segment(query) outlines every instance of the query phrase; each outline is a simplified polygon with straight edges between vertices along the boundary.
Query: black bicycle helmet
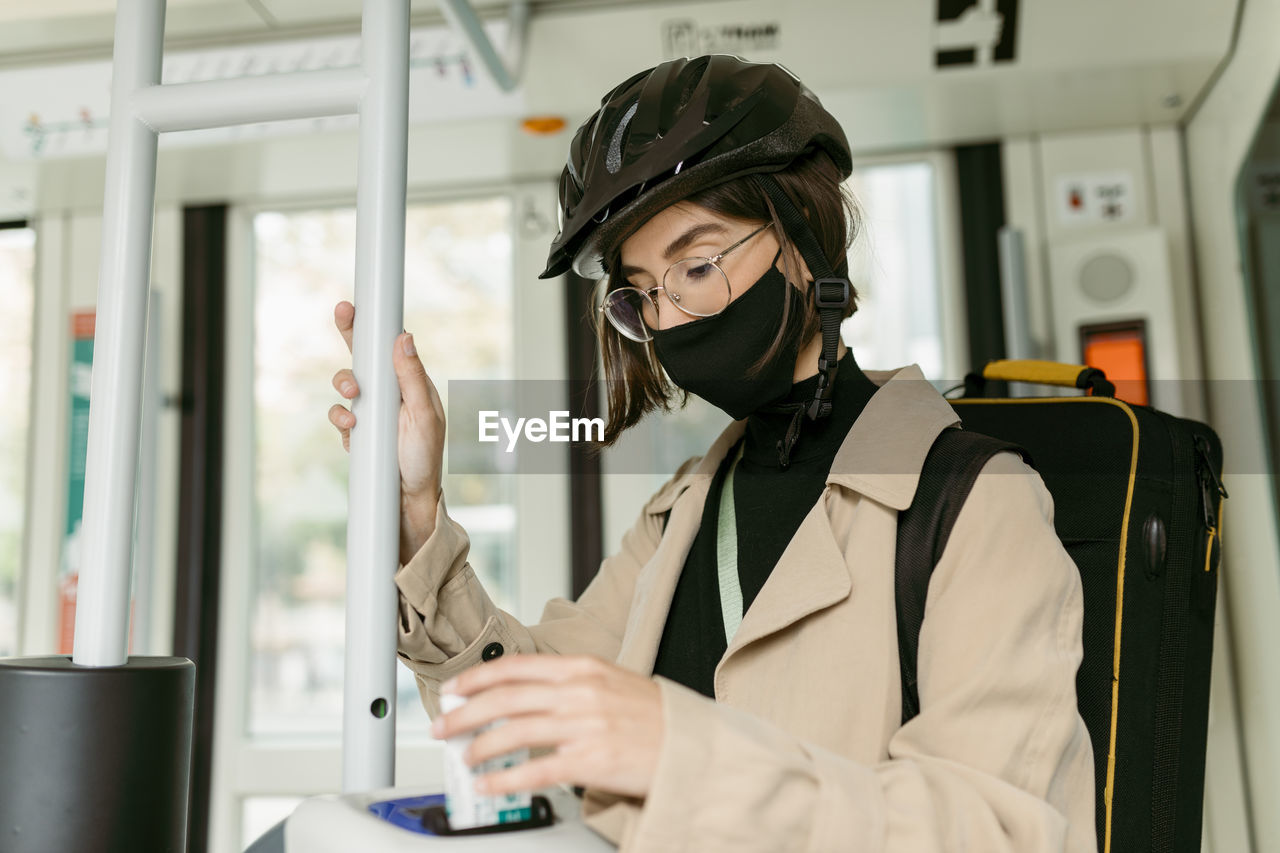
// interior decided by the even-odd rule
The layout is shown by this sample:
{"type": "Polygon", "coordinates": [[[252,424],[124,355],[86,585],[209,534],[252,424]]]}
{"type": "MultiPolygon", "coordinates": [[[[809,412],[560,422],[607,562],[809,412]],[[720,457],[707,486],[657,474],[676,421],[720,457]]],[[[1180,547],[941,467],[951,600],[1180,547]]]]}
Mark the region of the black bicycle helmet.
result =
{"type": "Polygon", "coordinates": [[[633,76],[603,97],[600,109],[577,130],[559,183],[559,232],[551,245],[547,266],[540,278],[559,276],[571,268],[588,279],[604,276],[604,248],[615,246],[662,209],[698,191],[747,173],[780,171],[813,146],[824,148],[845,178],[852,172],[852,157],[844,131],[811,91],[782,65],[748,62],[735,56],[715,55],[668,61],[633,76]]]}

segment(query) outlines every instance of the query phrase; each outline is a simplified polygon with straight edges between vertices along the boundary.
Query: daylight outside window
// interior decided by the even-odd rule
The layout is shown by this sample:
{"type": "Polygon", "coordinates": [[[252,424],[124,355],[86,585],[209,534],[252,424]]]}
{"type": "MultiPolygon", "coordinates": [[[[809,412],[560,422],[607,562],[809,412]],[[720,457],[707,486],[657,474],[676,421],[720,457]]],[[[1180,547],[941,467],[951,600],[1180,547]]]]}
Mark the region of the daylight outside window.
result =
{"type": "Polygon", "coordinates": [[[0,399],[6,400],[17,416],[0,419],[0,656],[12,655],[16,651],[18,635],[17,585],[22,557],[27,456],[27,442],[32,346],[34,248],[35,233],[29,228],[0,229],[0,304],[4,305],[5,317],[0,327],[0,399]]]}
{"type": "Polygon", "coordinates": [[[843,336],[863,369],[888,369],[918,363],[927,379],[945,379],[939,255],[933,166],[927,162],[906,162],[859,168],[850,177],[849,185],[864,214],[863,233],[857,237],[850,255],[850,277],[859,291],[859,310],[843,327],[843,336]]]}
{"type": "MultiPolygon", "coordinates": [[[[248,735],[276,739],[299,736],[337,740],[341,732],[344,637],[348,458],[326,412],[340,398],[331,386],[331,375],[351,360],[333,324],[333,307],[353,292],[355,213],[350,209],[258,213],[255,218],[255,474],[256,564],[250,628],[248,735]]],[[[514,375],[513,355],[511,202],[506,197],[409,207],[407,219],[405,326],[415,334],[415,344],[447,407],[448,379],[503,379],[514,375]]],[[[450,474],[446,457],[444,487],[451,515],[469,531],[473,565],[498,606],[510,609],[516,588],[514,487],[509,476],[450,474]]],[[[411,672],[398,665],[398,723],[403,734],[425,738],[428,723],[411,672]]]]}

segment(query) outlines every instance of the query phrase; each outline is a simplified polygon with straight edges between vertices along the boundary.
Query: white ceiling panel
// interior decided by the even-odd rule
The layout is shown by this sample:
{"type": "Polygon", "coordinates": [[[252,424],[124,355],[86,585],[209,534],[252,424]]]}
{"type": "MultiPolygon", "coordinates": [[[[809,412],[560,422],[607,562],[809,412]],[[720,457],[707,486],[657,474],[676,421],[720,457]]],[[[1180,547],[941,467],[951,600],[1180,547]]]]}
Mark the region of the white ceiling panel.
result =
{"type": "Polygon", "coordinates": [[[46,0],[37,4],[26,0],[4,0],[0,5],[0,21],[6,22],[20,20],[59,18],[90,15],[111,14],[114,9],[114,0],[46,0]]]}
{"type": "MultiPolygon", "coordinates": [[[[257,5],[281,27],[303,27],[345,22],[354,28],[358,26],[361,5],[360,0],[251,0],[257,5]]],[[[638,5],[652,5],[655,0],[529,0],[528,5],[532,15],[586,9],[607,9],[638,5]]],[[[484,17],[502,16],[510,8],[511,0],[471,0],[471,5],[484,17]]],[[[439,16],[439,0],[411,0],[411,15],[417,20],[439,16]]]]}
{"type": "MultiPolygon", "coordinates": [[[[1174,123],[1185,119],[1228,52],[1240,0],[1020,0],[1005,33],[1017,48],[1011,57],[999,57],[987,43],[968,64],[952,65],[934,55],[957,40],[954,28],[946,36],[936,0],[747,0],[530,0],[531,20],[520,95],[531,112],[563,115],[573,124],[588,113],[605,90],[636,71],[673,56],[710,52],[740,53],[753,60],[783,62],[816,91],[849,128],[852,143],[862,152],[933,145],[1035,132],[1174,123]]],[[[168,51],[246,50],[283,42],[355,36],[360,0],[171,0],[166,41],[168,51]]],[[[0,70],[110,59],[110,0],[49,0],[46,17],[9,21],[0,27],[0,70]]],[[[414,27],[443,26],[436,0],[413,0],[414,27]]],[[[508,0],[474,0],[489,22],[502,20],[508,0]]],[[[0,7],[11,13],[13,0],[0,0],[0,7]]],[[[24,9],[41,9],[40,2],[23,2],[24,9]]]]}
{"type": "MultiPolygon", "coordinates": [[[[167,0],[166,40],[173,45],[187,47],[209,47],[245,39],[359,33],[361,0],[167,0]]],[[[113,33],[115,0],[0,0],[0,67],[110,56],[113,33]]],[[[531,15],[570,10],[618,8],[640,4],[651,4],[654,0],[528,0],[531,15]]],[[[438,0],[411,0],[411,13],[416,27],[442,22],[438,0]]],[[[504,16],[511,0],[472,0],[472,5],[486,19],[504,16]]]]}
{"type": "MultiPolygon", "coordinates": [[[[109,119],[111,65],[107,59],[87,62],[34,68],[0,69],[0,158],[15,161],[106,155],[109,119]]],[[[523,93],[502,93],[478,65],[464,39],[443,24],[410,30],[410,124],[521,116],[524,108],[523,93]]],[[[167,51],[161,81],[174,84],[255,77],[284,72],[350,69],[360,66],[361,46],[359,36],[343,35],[260,43],[235,47],[167,51]]],[[[165,134],[161,139],[162,148],[235,143],[284,135],[325,133],[353,129],[357,123],[355,115],[165,134]]],[[[486,23],[490,39],[502,44],[508,30],[504,21],[486,23]]]]}
{"type": "MultiPolygon", "coordinates": [[[[48,64],[61,61],[110,57],[114,33],[115,3],[110,0],[20,0],[0,0],[0,67],[48,64]]],[[[166,40],[170,42],[221,34],[265,32],[268,28],[261,15],[245,0],[169,0],[166,15],[166,40]]]]}
{"type": "MultiPolygon", "coordinates": [[[[117,0],[33,0],[0,0],[0,20],[31,20],[45,18],[62,18],[85,15],[113,15],[117,0]]],[[[225,6],[243,5],[247,0],[168,0],[167,7],[170,10],[199,5],[218,5],[225,6]]]]}

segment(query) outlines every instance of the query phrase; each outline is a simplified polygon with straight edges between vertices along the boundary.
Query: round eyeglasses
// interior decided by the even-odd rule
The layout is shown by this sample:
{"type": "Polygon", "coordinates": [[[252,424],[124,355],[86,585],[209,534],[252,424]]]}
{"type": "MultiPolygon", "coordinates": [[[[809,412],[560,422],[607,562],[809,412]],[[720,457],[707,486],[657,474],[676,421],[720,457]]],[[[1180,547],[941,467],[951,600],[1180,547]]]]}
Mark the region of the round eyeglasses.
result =
{"type": "Polygon", "coordinates": [[[744,237],[713,257],[689,257],[675,261],[665,271],[661,285],[645,288],[625,284],[606,292],[598,309],[621,334],[634,341],[641,342],[652,340],[651,330],[658,328],[657,291],[662,290],[677,309],[694,318],[714,317],[727,307],[732,298],[729,279],[718,263],[731,252],[773,224],[767,223],[744,237]]]}

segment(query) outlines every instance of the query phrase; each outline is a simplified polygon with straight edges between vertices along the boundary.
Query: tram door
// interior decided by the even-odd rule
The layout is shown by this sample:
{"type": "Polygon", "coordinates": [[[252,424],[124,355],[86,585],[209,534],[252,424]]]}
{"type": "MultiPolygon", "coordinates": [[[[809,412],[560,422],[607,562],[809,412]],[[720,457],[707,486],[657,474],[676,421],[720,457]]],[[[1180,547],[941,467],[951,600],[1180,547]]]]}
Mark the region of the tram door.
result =
{"type": "MultiPolygon", "coordinates": [[[[356,215],[349,199],[324,206],[273,201],[232,209],[230,216],[223,538],[223,584],[219,631],[219,665],[209,849],[238,850],[288,813],[304,797],[340,788],[348,457],[326,415],[337,398],[329,378],[351,360],[333,322],[334,306],[352,298],[356,215]]],[[[467,383],[562,376],[560,301],[544,297],[555,282],[535,283],[549,237],[541,230],[554,221],[549,184],[434,195],[409,194],[404,322],[446,405],[467,383]]],[[[548,598],[568,593],[563,476],[529,474],[515,477],[477,469],[446,449],[444,486],[450,513],[470,534],[470,562],[497,605],[532,622],[548,598]]],[[[441,786],[441,760],[411,672],[397,664],[397,784],[441,786]]]]}

